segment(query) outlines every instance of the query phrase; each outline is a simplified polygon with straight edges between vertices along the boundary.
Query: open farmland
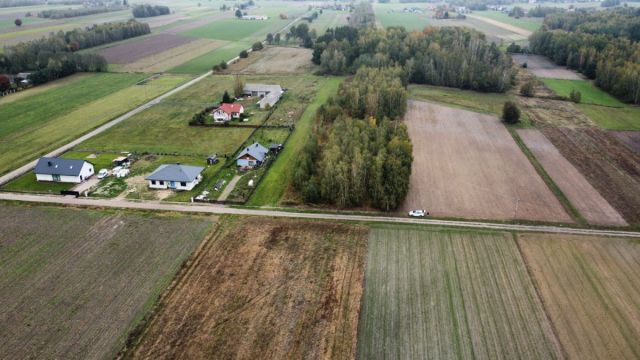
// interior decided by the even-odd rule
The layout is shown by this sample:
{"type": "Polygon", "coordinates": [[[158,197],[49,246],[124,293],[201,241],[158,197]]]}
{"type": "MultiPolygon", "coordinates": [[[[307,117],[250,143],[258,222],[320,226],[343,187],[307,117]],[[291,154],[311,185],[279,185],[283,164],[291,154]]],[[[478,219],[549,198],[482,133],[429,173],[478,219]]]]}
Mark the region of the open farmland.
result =
{"type": "Polygon", "coordinates": [[[180,65],[202,55],[210,52],[222,46],[224,42],[206,39],[196,39],[184,45],[175,47],[137,60],[117,67],[116,70],[123,72],[140,72],[153,73],[164,72],[180,65]]]}
{"type": "Polygon", "coordinates": [[[541,78],[572,80],[582,80],[581,75],[574,71],[555,64],[552,61],[545,57],[540,55],[528,55],[512,54],[512,57],[516,63],[520,64],[527,63],[527,70],[541,78]]]}
{"type": "Polygon", "coordinates": [[[358,354],[359,359],[418,359],[423,358],[446,359],[551,359],[562,358],[562,354],[527,271],[512,235],[507,233],[481,233],[446,231],[432,231],[408,228],[371,228],[365,281],[366,283],[359,325],[358,354]]]}
{"type": "Polygon", "coordinates": [[[517,18],[511,17],[504,13],[496,11],[489,10],[487,11],[478,11],[474,12],[474,15],[480,17],[493,20],[500,23],[510,25],[517,28],[523,29],[528,31],[528,33],[523,33],[523,35],[528,36],[540,28],[542,24],[543,18],[537,18],[527,17],[517,18]]]}
{"type": "Polygon", "coordinates": [[[298,74],[311,73],[313,68],[312,60],[312,50],[303,48],[285,47],[272,47],[270,46],[258,52],[252,52],[249,58],[240,60],[229,67],[227,71],[231,73],[252,74],[298,74]]]}
{"type": "Polygon", "coordinates": [[[410,101],[405,119],[413,145],[414,158],[409,192],[402,207],[403,210],[427,209],[432,215],[446,217],[463,217],[481,219],[519,219],[560,222],[568,222],[572,220],[549,189],[497,117],[460,110],[424,102],[410,101]]]}
{"type": "MultiPolygon", "coordinates": [[[[49,87],[47,91],[37,93],[33,96],[24,96],[18,100],[6,103],[0,102],[0,151],[3,155],[0,159],[0,173],[4,173],[14,167],[37,157],[116,117],[134,107],[169,90],[188,78],[181,76],[162,76],[143,82],[145,75],[121,74],[96,74],[89,76],[80,76],[75,81],[63,80],[64,85],[57,87],[49,87]]],[[[30,89],[23,94],[29,94],[30,89]]]]}
{"type": "Polygon", "coordinates": [[[619,213],[603,198],[574,166],[563,157],[555,147],[538,129],[522,129],[517,132],[527,147],[541,164],[554,182],[588,222],[592,224],[622,226],[628,225],[619,213]]]}
{"type": "Polygon", "coordinates": [[[156,300],[169,284],[176,273],[211,228],[211,219],[180,217],[162,217],[129,213],[40,207],[19,207],[5,204],[0,207],[0,284],[0,326],[3,330],[0,336],[0,359],[32,358],[97,359],[112,359],[123,346],[128,334],[151,308],[156,300]]]}
{"type": "Polygon", "coordinates": [[[571,91],[576,90],[581,93],[581,103],[599,105],[610,107],[623,107],[625,104],[621,102],[612,96],[595,86],[593,82],[585,80],[546,79],[542,79],[543,83],[557,94],[557,95],[569,98],[571,91]]]}
{"type": "Polygon", "coordinates": [[[640,155],[640,131],[612,131],[611,134],[613,135],[630,149],[637,154],[640,155]]]}
{"type": "Polygon", "coordinates": [[[528,267],[564,350],[568,358],[577,359],[637,359],[640,355],[640,284],[637,274],[640,259],[640,244],[636,241],[628,239],[585,237],[562,235],[524,234],[518,236],[518,242],[528,267]]]}
{"type": "Polygon", "coordinates": [[[355,357],[357,324],[363,283],[367,232],[365,228],[332,223],[238,217],[225,219],[214,238],[207,242],[172,292],[164,298],[160,310],[142,334],[139,344],[129,352],[132,358],[185,359],[235,358],[240,359],[351,359],[355,357]]]}
{"type": "Polygon", "coordinates": [[[108,63],[119,64],[127,64],[138,60],[148,56],[154,55],[179,46],[187,44],[195,39],[192,38],[168,34],[159,34],[146,37],[137,41],[131,41],[104,48],[96,53],[105,57],[108,63]]]}

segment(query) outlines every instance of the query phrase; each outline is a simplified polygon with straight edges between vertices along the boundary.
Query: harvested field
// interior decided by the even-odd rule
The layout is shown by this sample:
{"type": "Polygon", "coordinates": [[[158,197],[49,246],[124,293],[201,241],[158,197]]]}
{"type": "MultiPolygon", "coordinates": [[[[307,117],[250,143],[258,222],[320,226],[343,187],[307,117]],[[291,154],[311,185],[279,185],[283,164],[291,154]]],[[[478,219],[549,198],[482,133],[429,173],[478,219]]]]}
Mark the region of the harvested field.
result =
{"type": "Polygon", "coordinates": [[[542,78],[562,79],[571,80],[583,80],[582,76],[576,72],[561,66],[556,65],[546,57],[538,55],[525,55],[511,54],[512,57],[516,63],[520,64],[527,63],[527,69],[535,75],[542,78]]]}
{"type": "Polygon", "coordinates": [[[637,241],[625,239],[586,237],[561,235],[526,234],[517,236],[525,260],[562,346],[568,358],[577,359],[636,359],[640,357],[640,281],[637,275],[640,261],[640,245],[637,241]]]}
{"type": "Polygon", "coordinates": [[[596,127],[596,124],[576,107],[574,103],[568,101],[554,100],[546,98],[518,97],[517,99],[522,106],[532,122],[537,126],[558,126],[574,128],[577,127],[596,127]]]}
{"type": "Polygon", "coordinates": [[[461,217],[483,219],[520,219],[559,222],[572,222],[570,218],[497,117],[424,102],[410,101],[405,119],[413,145],[414,159],[409,192],[401,209],[427,209],[432,215],[446,217],[461,217]]]}
{"type": "Polygon", "coordinates": [[[597,128],[572,128],[547,126],[541,128],[542,133],[549,139],[566,159],[582,173],[589,182],[624,218],[630,224],[640,223],[640,155],[632,151],[614,136],[597,128]]]}
{"type": "Polygon", "coordinates": [[[143,334],[140,342],[130,355],[134,358],[165,359],[326,359],[331,358],[350,359],[355,357],[358,316],[363,283],[367,233],[365,228],[331,223],[238,217],[228,219],[222,223],[216,236],[207,243],[175,289],[164,300],[160,311],[143,334]]]}
{"type": "Polygon", "coordinates": [[[490,18],[484,16],[480,16],[472,14],[468,14],[467,17],[473,18],[487,23],[496,27],[504,29],[508,31],[525,37],[529,37],[532,33],[532,31],[500,21],[490,18]]]}
{"type": "Polygon", "coordinates": [[[480,233],[445,231],[427,231],[420,228],[373,228],[370,232],[365,291],[360,319],[358,346],[358,358],[365,359],[552,359],[562,358],[561,351],[511,233],[480,233]]]}
{"type": "Polygon", "coordinates": [[[3,330],[0,336],[0,359],[42,358],[53,359],[113,359],[123,345],[128,334],[151,308],[179,269],[211,228],[211,219],[180,217],[162,217],[129,213],[41,207],[21,207],[3,204],[0,208],[0,278],[0,326],[3,330]]]}
{"type": "Polygon", "coordinates": [[[608,133],[613,135],[630,149],[637,154],[640,155],[640,131],[612,131],[608,133]]]}
{"type": "Polygon", "coordinates": [[[205,39],[199,39],[180,46],[176,47],[138,60],[134,62],[123,65],[118,71],[131,72],[143,72],[152,73],[163,72],[180,65],[192,59],[207,53],[223,45],[225,42],[205,39]]]}
{"type": "Polygon", "coordinates": [[[535,129],[522,129],[517,132],[524,142],[552,179],[573,205],[590,224],[603,225],[626,226],[627,224],[622,217],[598,192],[572,164],[564,158],[551,142],[539,131],[535,129]]]}
{"type": "Polygon", "coordinates": [[[283,47],[268,47],[264,50],[253,54],[248,59],[240,61],[230,67],[230,72],[238,72],[244,74],[296,74],[311,73],[313,66],[311,61],[312,57],[312,50],[303,48],[283,47]]]}
{"type": "Polygon", "coordinates": [[[222,13],[204,17],[204,18],[194,21],[187,22],[183,24],[180,24],[169,29],[164,32],[170,34],[177,35],[180,33],[195,29],[209,24],[221,19],[222,19],[234,16],[231,12],[227,13],[222,13]]]}
{"type": "Polygon", "coordinates": [[[104,56],[108,63],[119,64],[126,64],[131,63],[143,58],[160,53],[167,50],[186,44],[194,40],[193,38],[185,37],[177,35],[167,34],[159,34],[146,37],[138,41],[132,41],[106,48],[99,51],[98,54],[104,56]]]}

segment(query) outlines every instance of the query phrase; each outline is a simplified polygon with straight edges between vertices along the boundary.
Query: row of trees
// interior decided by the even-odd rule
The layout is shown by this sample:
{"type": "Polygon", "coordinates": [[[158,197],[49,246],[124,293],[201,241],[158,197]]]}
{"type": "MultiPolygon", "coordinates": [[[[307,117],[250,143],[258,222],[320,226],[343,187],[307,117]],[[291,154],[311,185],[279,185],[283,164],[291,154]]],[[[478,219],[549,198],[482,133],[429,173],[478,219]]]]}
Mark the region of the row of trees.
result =
{"type": "Polygon", "coordinates": [[[48,4],[53,5],[79,5],[84,3],[84,0],[61,0],[57,1],[39,0],[0,0],[0,8],[13,7],[31,6],[48,4]]]}
{"type": "Polygon", "coordinates": [[[137,5],[132,8],[133,17],[137,18],[141,18],[152,17],[170,14],[170,8],[166,6],[156,5],[137,5]]]}
{"type": "Polygon", "coordinates": [[[108,6],[103,7],[90,7],[74,9],[66,9],[44,10],[38,13],[37,16],[41,18],[58,19],[92,15],[114,11],[124,10],[126,8],[122,6],[108,6]]]}
{"type": "MultiPolygon", "coordinates": [[[[574,69],[595,80],[597,86],[626,102],[640,104],[640,43],[636,39],[640,39],[640,23],[637,24],[638,35],[634,30],[636,26],[624,22],[621,13],[627,13],[629,9],[602,11],[591,14],[579,14],[560,17],[553,15],[545,19],[545,24],[555,30],[542,29],[533,34],[530,38],[530,51],[547,56],[557,64],[574,69]],[[604,21],[608,13],[612,17],[610,22],[604,21]]],[[[635,18],[628,18],[629,23],[634,24],[640,20],[635,18]]],[[[640,10],[631,9],[633,13],[640,10]]]]}
{"type": "Polygon", "coordinates": [[[352,27],[341,27],[334,29],[330,29],[323,35],[317,38],[314,48],[313,62],[320,65],[323,72],[336,75],[352,73],[361,66],[380,67],[400,66],[404,71],[404,77],[408,82],[461,88],[481,91],[504,92],[510,87],[513,77],[512,60],[498,49],[496,44],[487,42],[484,34],[474,30],[457,27],[427,28],[422,32],[408,32],[402,27],[383,29],[376,28],[356,29],[352,27]]]}
{"type": "Polygon", "coordinates": [[[401,82],[398,76],[399,68],[378,69],[361,68],[353,79],[342,84],[336,98],[331,98],[317,110],[315,131],[303,150],[294,169],[294,186],[308,203],[329,203],[340,207],[373,206],[386,211],[397,208],[402,202],[408,192],[412,161],[412,147],[405,125],[398,121],[391,120],[403,115],[406,110],[406,90],[400,85],[399,94],[394,91],[384,91],[386,87],[396,88],[401,82]],[[346,107],[349,102],[364,102],[363,106],[346,107]],[[370,78],[382,88],[366,85],[370,78]],[[394,102],[401,102],[404,106],[397,108],[394,102]],[[389,107],[396,110],[390,112],[389,107]]]}
{"type": "Polygon", "coordinates": [[[640,8],[619,8],[601,11],[597,11],[577,10],[573,12],[562,12],[551,14],[545,18],[544,24],[548,30],[559,29],[570,32],[578,32],[599,35],[606,35],[614,37],[623,37],[628,38],[633,41],[640,41],[640,8]]]}

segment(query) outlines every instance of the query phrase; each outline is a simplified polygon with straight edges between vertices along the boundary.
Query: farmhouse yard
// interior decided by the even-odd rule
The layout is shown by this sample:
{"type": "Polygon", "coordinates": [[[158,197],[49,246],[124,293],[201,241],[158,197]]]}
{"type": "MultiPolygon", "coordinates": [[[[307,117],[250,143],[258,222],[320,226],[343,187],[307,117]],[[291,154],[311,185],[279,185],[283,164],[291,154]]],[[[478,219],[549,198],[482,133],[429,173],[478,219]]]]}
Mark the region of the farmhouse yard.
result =
{"type": "Polygon", "coordinates": [[[0,358],[7,359],[28,358],[113,359],[123,345],[128,335],[151,308],[177,272],[212,227],[212,219],[178,216],[165,216],[143,215],[118,211],[106,212],[88,210],[41,207],[20,207],[4,203],[0,208],[0,290],[0,326],[3,330],[1,335],[0,358]]]}
{"type": "Polygon", "coordinates": [[[408,194],[401,210],[426,209],[432,216],[506,220],[517,219],[557,222],[571,222],[571,219],[497,117],[447,107],[426,102],[410,101],[405,119],[413,145],[414,159],[408,194]]]}
{"type": "Polygon", "coordinates": [[[139,343],[128,351],[131,358],[178,359],[240,358],[247,359],[303,358],[308,359],[351,359],[355,357],[358,315],[362,291],[366,250],[366,228],[330,223],[243,217],[230,217],[223,220],[215,236],[204,245],[173,291],[164,298],[159,311],[142,334],[139,343]]]}

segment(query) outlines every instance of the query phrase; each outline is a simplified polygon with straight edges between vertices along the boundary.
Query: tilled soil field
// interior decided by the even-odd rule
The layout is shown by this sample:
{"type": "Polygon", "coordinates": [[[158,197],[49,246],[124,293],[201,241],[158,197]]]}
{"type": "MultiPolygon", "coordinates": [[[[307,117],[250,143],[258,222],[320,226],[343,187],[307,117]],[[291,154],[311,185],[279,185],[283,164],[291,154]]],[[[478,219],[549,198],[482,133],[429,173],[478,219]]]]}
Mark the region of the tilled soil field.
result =
{"type": "Polygon", "coordinates": [[[217,235],[204,246],[172,292],[167,295],[159,312],[142,335],[140,344],[126,356],[131,358],[160,359],[349,359],[355,358],[357,325],[364,275],[367,229],[332,223],[280,220],[244,217],[240,218],[228,218],[221,224],[217,235]]]}
{"type": "Polygon", "coordinates": [[[123,65],[118,71],[127,72],[141,72],[152,73],[163,72],[182,64],[190,60],[222,46],[225,43],[222,41],[206,39],[196,39],[196,40],[147,57],[145,57],[134,62],[123,65]]]}
{"type": "Polygon", "coordinates": [[[512,57],[516,63],[520,64],[527,63],[527,69],[538,77],[545,78],[575,80],[582,80],[583,78],[580,74],[565,67],[554,64],[552,61],[545,57],[540,55],[527,55],[511,54],[512,57]]]}
{"type": "Polygon", "coordinates": [[[627,224],[622,217],[597,191],[574,166],[563,157],[555,147],[540,131],[533,129],[522,129],[517,132],[524,142],[544,168],[549,175],[569,200],[589,223],[594,224],[603,225],[626,226],[627,224]]]}
{"type": "Polygon", "coordinates": [[[185,37],[177,35],[167,34],[158,34],[142,39],[124,43],[98,51],[98,54],[104,56],[108,63],[117,64],[126,64],[134,62],[138,60],[188,43],[195,40],[194,38],[185,37]]]}
{"type": "Polygon", "coordinates": [[[610,131],[610,133],[623,143],[630,149],[637,154],[640,155],[640,131],[610,131]]]}
{"type": "Polygon", "coordinates": [[[432,215],[448,217],[463,217],[481,219],[520,219],[571,223],[571,219],[497,117],[424,102],[410,101],[405,119],[413,145],[414,159],[409,192],[402,207],[405,211],[413,209],[427,209],[432,215]]]}
{"type": "Polygon", "coordinates": [[[563,352],[568,359],[636,359],[640,357],[640,282],[638,275],[638,265],[640,261],[640,245],[637,241],[626,239],[536,234],[518,235],[518,243],[530,273],[563,348],[563,352]]]}
{"type": "Polygon", "coordinates": [[[3,204],[0,209],[0,310],[0,359],[113,359],[124,344],[127,335],[147,312],[203,238],[211,227],[211,221],[203,218],[175,217],[162,217],[125,213],[101,212],[88,210],[40,207],[20,207],[3,204]]]}

